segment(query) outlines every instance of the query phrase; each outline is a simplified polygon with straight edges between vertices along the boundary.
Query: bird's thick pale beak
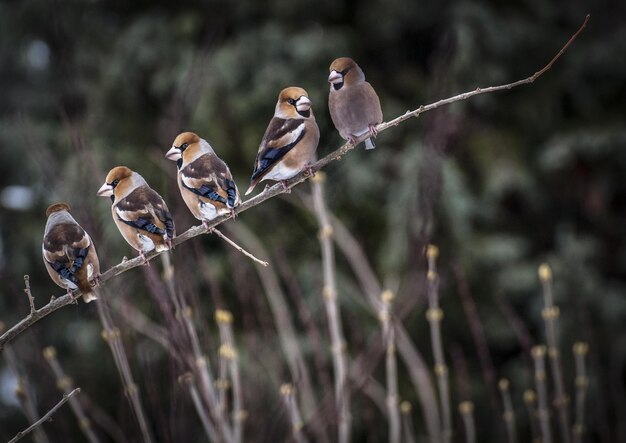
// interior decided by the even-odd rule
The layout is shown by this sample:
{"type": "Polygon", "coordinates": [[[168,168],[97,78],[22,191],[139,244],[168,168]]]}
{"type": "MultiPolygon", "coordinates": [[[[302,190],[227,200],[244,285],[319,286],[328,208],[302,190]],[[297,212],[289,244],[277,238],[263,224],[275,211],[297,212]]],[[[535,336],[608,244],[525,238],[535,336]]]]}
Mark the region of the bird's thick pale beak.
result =
{"type": "Polygon", "coordinates": [[[328,78],[328,82],[333,84],[342,82],[343,81],[343,77],[342,74],[334,70],[332,70],[328,78]]]}
{"type": "Polygon", "coordinates": [[[298,112],[302,112],[307,111],[311,108],[312,103],[309,98],[305,96],[301,96],[297,101],[296,104],[296,108],[298,112]]]}
{"type": "Polygon", "coordinates": [[[179,148],[178,148],[174,146],[166,153],[165,158],[169,160],[175,161],[179,160],[182,156],[182,154],[179,148]]]}
{"type": "Polygon", "coordinates": [[[99,190],[98,189],[97,196],[99,196],[108,197],[113,195],[113,188],[110,184],[104,183],[99,190]]]}

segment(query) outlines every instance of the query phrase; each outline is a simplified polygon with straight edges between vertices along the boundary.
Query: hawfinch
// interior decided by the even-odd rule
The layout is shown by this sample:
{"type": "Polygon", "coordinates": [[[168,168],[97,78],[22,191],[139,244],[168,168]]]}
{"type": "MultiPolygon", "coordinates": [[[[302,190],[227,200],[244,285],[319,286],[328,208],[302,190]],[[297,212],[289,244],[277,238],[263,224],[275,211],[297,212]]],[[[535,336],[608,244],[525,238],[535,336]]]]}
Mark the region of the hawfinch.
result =
{"type": "Polygon", "coordinates": [[[59,286],[67,290],[68,294],[75,300],[74,292],[79,289],[82,294],[84,302],[89,302],[98,298],[91,284],[97,285],[100,271],[98,258],[95,247],[89,235],[76,221],[70,213],[70,206],[65,203],[55,203],[46,209],[47,221],[43,239],[42,250],[45,266],[52,280],[59,286]]]}
{"type": "MultiPolygon", "coordinates": [[[[341,137],[353,144],[358,137],[368,132],[374,138],[377,134],[376,125],[383,121],[383,116],[379,99],[373,88],[365,79],[364,73],[354,60],[343,56],[333,61],[329,68],[330,72],[328,79],[330,84],[329,101],[329,109],[332,120],[341,137]]],[[[375,145],[371,137],[365,140],[365,149],[374,149],[375,145]]]]}
{"type": "Polygon", "coordinates": [[[284,181],[293,177],[315,161],[315,153],[319,140],[319,129],[315,120],[308,95],[304,89],[297,87],[289,87],[281,91],[275,109],[275,113],[268,126],[260,144],[255,162],[250,186],[246,192],[246,196],[251,192],[259,181],[268,180],[281,181],[285,185],[284,181]]]}
{"type": "Polygon", "coordinates": [[[123,237],[145,259],[145,254],[153,250],[162,251],[170,249],[172,240],[175,236],[175,227],[170,213],[165,203],[160,195],[150,187],[141,175],[124,166],[119,166],[110,170],[106,177],[105,182],[97,192],[97,196],[110,196],[112,201],[112,216],[123,237]]]}
{"type": "Polygon", "coordinates": [[[166,158],[177,162],[178,168],[178,185],[184,201],[194,216],[205,224],[216,217],[230,212],[234,218],[234,210],[240,202],[239,192],[228,167],[216,154],[208,142],[192,132],[183,132],[176,137],[172,147],[166,154],[166,158]]]}

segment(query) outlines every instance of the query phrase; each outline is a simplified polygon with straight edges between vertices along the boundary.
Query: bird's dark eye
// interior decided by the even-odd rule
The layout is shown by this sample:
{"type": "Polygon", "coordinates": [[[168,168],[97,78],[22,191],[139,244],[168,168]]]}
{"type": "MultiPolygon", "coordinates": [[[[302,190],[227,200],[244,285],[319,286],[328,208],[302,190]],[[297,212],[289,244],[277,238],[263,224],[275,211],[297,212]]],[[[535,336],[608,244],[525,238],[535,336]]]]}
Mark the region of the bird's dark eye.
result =
{"type": "Polygon", "coordinates": [[[178,148],[182,151],[181,152],[185,150],[189,145],[188,143],[184,143],[178,148]]]}
{"type": "Polygon", "coordinates": [[[346,77],[344,76],[349,72],[350,68],[347,68],[342,71],[340,73],[342,77],[346,77]]]}
{"type": "Polygon", "coordinates": [[[120,180],[118,179],[116,179],[111,182],[111,186],[114,188],[118,185],[120,180]]]}
{"type": "Polygon", "coordinates": [[[291,105],[295,106],[296,102],[297,101],[292,98],[288,100],[288,103],[291,105]]]}

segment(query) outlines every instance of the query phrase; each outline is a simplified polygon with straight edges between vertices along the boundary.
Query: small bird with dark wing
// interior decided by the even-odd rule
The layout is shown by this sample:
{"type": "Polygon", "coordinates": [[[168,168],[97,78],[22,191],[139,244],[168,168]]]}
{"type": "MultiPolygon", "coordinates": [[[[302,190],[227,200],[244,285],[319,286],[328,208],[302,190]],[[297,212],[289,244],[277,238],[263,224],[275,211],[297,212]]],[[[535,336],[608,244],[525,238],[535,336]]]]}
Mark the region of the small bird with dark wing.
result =
{"type": "Polygon", "coordinates": [[[228,213],[234,218],[235,214],[234,210],[240,203],[240,195],[227,164],[219,158],[209,143],[192,132],[183,132],[176,137],[171,148],[166,154],[166,158],[177,162],[178,168],[177,182],[183,199],[194,217],[206,224],[217,216],[228,213]]]}
{"type": "Polygon", "coordinates": [[[260,144],[255,162],[250,186],[246,192],[246,196],[252,192],[257,183],[264,180],[270,180],[281,181],[285,187],[285,181],[293,177],[303,170],[308,168],[315,160],[315,153],[318,145],[320,134],[312,109],[312,104],[305,89],[297,87],[287,87],[280,92],[274,115],[268,126],[260,144]]]}
{"type": "Polygon", "coordinates": [[[124,166],[119,166],[110,170],[106,177],[105,182],[97,192],[97,196],[109,196],[112,201],[112,216],[120,232],[127,242],[145,259],[145,254],[153,250],[160,251],[171,249],[172,241],[175,236],[175,227],[170,213],[162,197],[152,189],[141,175],[124,166]]]}
{"type": "Polygon", "coordinates": [[[383,117],[379,98],[372,86],[365,80],[365,76],[362,70],[352,58],[342,57],[333,61],[329,68],[330,74],[327,80],[330,84],[329,101],[329,111],[333,122],[341,137],[353,145],[358,137],[368,132],[371,137],[365,140],[365,149],[374,149],[375,145],[372,138],[377,136],[376,125],[382,123],[383,117]]]}
{"type": "Polygon", "coordinates": [[[68,294],[75,300],[75,293],[78,289],[82,294],[84,302],[89,302],[98,298],[93,286],[97,286],[100,272],[99,261],[95,247],[89,235],[77,222],[70,213],[70,206],[66,203],[57,203],[48,207],[46,211],[47,219],[43,240],[42,251],[45,266],[52,280],[59,286],[67,290],[68,294]]]}

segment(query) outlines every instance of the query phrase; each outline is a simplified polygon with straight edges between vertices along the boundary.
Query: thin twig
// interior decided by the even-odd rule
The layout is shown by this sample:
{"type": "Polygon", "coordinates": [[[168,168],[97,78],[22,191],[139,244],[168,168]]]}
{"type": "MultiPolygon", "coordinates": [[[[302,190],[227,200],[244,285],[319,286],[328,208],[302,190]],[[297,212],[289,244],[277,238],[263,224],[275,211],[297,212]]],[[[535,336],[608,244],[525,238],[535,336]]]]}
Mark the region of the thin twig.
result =
{"type": "Polygon", "coordinates": [[[169,336],[166,328],[151,320],[139,309],[126,299],[118,299],[114,302],[113,307],[117,313],[123,317],[124,322],[134,330],[160,344],[165,350],[170,352],[176,359],[178,356],[174,350],[175,346],[169,336]]]}
{"type": "Polygon", "coordinates": [[[391,306],[394,295],[392,291],[386,290],[381,295],[381,302],[383,307],[380,313],[380,318],[383,330],[383,335],[384,345],[386,349],[385,358],[386,366],[387,404],[389,423],[388,441],[391,443],[400,443],[400,422],[397,367],[395,339],[395,333],[393,325],[391,321],[391,306]]]}
{"type": "Polygon", "coordinates": [[[232,327],[233,318],[231,312],[224,310],[217,310],[215,316],[220,332],[222,344],[219,351],[220,357],[226,362],[232,386],[232,401],[233,403],[232,410],[233,431],[235,443],[241,443],[243,440],[243,423],[246,413],[243,409],[242,396],[243,398],[241,383],[238,355],[235,346],[234,333],[232,327]]]}
{"type": "MultiPolygon", "coordinates": [[[[29,422],[35,422],[38,416],[33,393],[29,382],[25,375],[25,371],[20,368],[20,363],[12,346],[7,346],[5,353],[5,358],[9,367],[14,374],[18,381],[15,393],[20,403],[21,407],[29,422]]],[[[43,428],[39,428],[34,431],[33,440],[37,443],[48,443],[49,440],[43,428]]],[[[0,323],[0,331],[4,325],[0,323]]]]}
{"type": "MultiPolygon", "coordinates": [[[[441,423],[436,395],[429,369],[424,359],[412,341],[401,320],[392,315],[391,320],[394,325],[396,343],[400,356],[405,364],[421,405],[430,441],[433,443],[441,441],[441,423]]],[[[381,308],[381,302],[378,297],[382,290],[381,284],[374,272],[362,247],[352,234],[340,220],[329,212],[332,223],[333,237],[345,257],[352,268],[360,283],[364,293],[369,301],[373,312],[378,312],[381,308]]],[[[313,207],[309,204],[309,209],[313,211],[313,207]]]]}
{"type": "MultiPolygon", "coordinates": [[[[69,396],[73,387],[73,381],[65,373],[58,360],[56,357],[56,348],[49,346],[43,350],[44,357],[50,366],[55,376],[57,387],[64,392],[64,394],[69,396]]],[[[91,421],[87,418],[80,401],[76,398],[70,398],[70,406],[74,414],[78,420],[79,426],[81,430],[89,442],[94,443],[98,443],[99,440],[92,428],[91,421]]]]}
{"type": "Polygon", "coordinates": [[[25,287],[24,291],[27,295],[30,307],[30,314],[28,315],[34,315],[32,314],[37,311],[34,305],[34,298],[32,295],[29,280],[29,275],[24,275],[24,279],[25,287]]]}
{"type": "Polygon", "coordinates": [[[403,441],[407,443],[416,443],[415,432],[411,414],[412,410],[412,406],[410,402],[404,401],[400,404],[400,408],[402,416],[403,441]]]}
{"type": "MultiPolygon", "coordinates": [[[[275,271],[270,267],[256,266],[262,287],[269,303],[281,346],[287,362],[292,381],[297,384],[298,389],[302,402],[302,410],[305,420],[309,420],[317,408],[309,371],[304,359],[303,352],[298,340],[294,324],[288,308],[288,303],[275,271]]],[[[231,225],[231,232],[250,249],[259,255],[269,256],[262,243],[242,222],[231,225]]],[[[321,433],[319,437],[323,441],[323,431],[322,426],[313,426],[314,431],[321,433]]]]}
{"type": "Polygon", "coordinates": [[[211,442],[217,442],[219,441],[217,433],[206,411],[194,382],[192,373],[187,373],[182,375],[178,379],[180,383],[188,388],[192,401],[208,437],[211,442]]]}
{"type": "MultiPolygon", "coordinates": [[[[421,106],[377,127],[379,133],[397,125],[409,119],[442,106],[447,105],[473,97],[478,95],[511,89],[526,84],[531,84],[552,67],[552,66],[585,28],[590,17],[588,14],[583,23],[577,31],[559,51],[548,64],[528,78],[502,85],[477,89],[429,104],[421,106]]],[[[269,199],[281,194],[290,192],[291,188],[307,180],[310,176],[310,172],[315,172],[323,168],[332,162],[340,159],[359,144],[369,137],[369,133],[356,138],[355,144],[346,143],[337,149],[316,162],[309,168],[284,183],[278,183],[252,198],[247,200],[237,207],[234,213],[238,214],[258,205],[269,199]]],[[[72,298],[67,294],[61,297],[54,298],[47,304],[27,317],[21,320],[0,337],[0,351],[10,341],[33,324],[60,308],[73,302],[72,298]]],[[[152,251],[145,256],[123,261],[109,269],[101,275],[100,283],[103,284],[110,279],[131,269],[144,265],[146,260],[151,260],[162,252],[152,251]]],[[[176,246],[189,240],[194,237],[207,233],[209,229],[214,227],[231,218],[231,214],[226,214],[215,218],[207,225],[194,226],[174,239],[173,244],[176,246]]],[[[76,298],[81,295],[75,294],[76,298]]]]}
{"type": "Polygon", "coordinates": [[[582,443],[585,428],[584,412],[585,410],[585,401],[589,380],[586,371],[585,359],[589,348],[587,343],[583,342],[578,342],[573,345],[573,350],[575,358],[576,372],[575,387],[576,385],[576,398],[575,421],[573,429],[573,439],[574,443],[582,443]]]}
{"type": "Polygon", "coordinates": [[[509,443],[517,443],[517,437],[515,423],[515,417],[509,388],[510,384],[508,379],[503,378],[498,381],[498,387],[501,393],[504,411],[503,415],[503,419],[506,427],[508,440],[509,443]]]}
{"type": "Polygon", "coordinates": [[[210,362],[207,355],[202,353],[199,340],[192,318],[192,309],[186,305],[179,313],[181,320],[185,326],[191,342],[193,354],[195,358],[195,369],[197,372],[199,380],[199,384],[203,389],[205,399],[210,409],[216,420],[219,433],[228,442],[234,442],[234,437],[233,432],[230,425],[225,417],[224,412],[220,407],[218,399],[214,386],[214,378],[211,371],[210,362]]]}
{"type": "Polygon", "coordinates": [[[307,440],[302,432],[303,423],[300,412],[294,397],[294,389],[293,385],[286,383],[281,386],[280,391],[282,397],[285,403],[289,416],[292,427],[292,434],[296,443],[306,443],[307,440]]]}
{"type": "Polygon", "coordinates": [[[102,337],[109,347],[113,356],[116,366],[124,387],[124,391],[128,398],[138,424],[141,431],[144,442],[148,443],[154,441],[139,395],[139,388],[135,382],[131,371],[129,362],[121,340],[121,332],[113,323],[111,318],[107,302],[107,297],[100,297],[97,302],[98,313],[103,327],[102,337]]]}
{"type": "MultiPolygon", "coordinates": [[[[193,380],[195,387],[200,389],[199,393],[203,398],[216,424],[215,428],[222,441],[233,442],[233,435],[231,427],[220,404],[215,388],[215,381],[211,369],[211,363],[207,354],[203,354],[193,317],[193,309],[188,306],[183,293],[177,289],[174,279],[175,269],[170,254],[162,254],[163,262],[163,278],[169,298],[175,307],[175,316],[176,326],[182,327],[187,337],[186,344],[192,349],[185,356],[190,367],[194,370],[195,376],[193,380]]],[[[198,410],[199,415],[203,421],[207,419],[205,410],[198,410]]],[[[190,393],[197,409],[191,388],[190,393]]]]}
{"type": "Polygon", "coordinates": [[[222,232],[215,228],[212,228],[212,232],[232,246],[237,250],[254,261],[265,267],[268,266],[268,262],[259,259],[249,252],[247,251],[225,235],[222,232]]]}
{"type": "Polygon", "coordinates": [[[319,240],[322,251],[322,259],[324,287],[322,293],[328,321],[332,352],[335,381],[335,397],[337,409],[339,416],[339,432],[338,439],[339,443],[346,443],[350,441],[351,424],[350,407],[350,395],[347,388],[347,370],[346,347],[338,301],[338,295],[335,271],[336,271],[335,258],[332,238],[333,232],[323,194],[323,183],[325,176],[321,171],[312,180],[312,191],[315,213],[319,227],[319,240]]]}
{"type": "Polygon", "coordinates": [[[536,407],[537,400],[537,396],[534,390],[528,388],[523,394],[523,399],[526,406],[529,419],[531,430],[532,443],[542,443],[539,421],[539,415],[538,411],[536,407]]]}
{"type": "Polygon", "coordinates": [[[76,388],[68,394],[64,395],[62,399],[43,416],[41,418],[24,430],[17,433],[15,437],[8,442],[10,443],[15,443],[26,435],[28,434],[48,420],[62,406],[69,400],[80,392],[80,388],[76,388]]]}
{"type": "Polygon", "coordinates": [[[489,394],[493,409],[497,409],[497,396],[493,388],[496,383],[496,374],[493,361],[486,338],[484,327],[466,277],[462,264],[458,262],[453,267],[453,271],[457,284],[458,292],[462,305],[479,359],[482,371],[484,382],[489,394]]]}
{"type": "Polygon", "coordinates": [[[459,411],[462,417],[465,429],[466,443],[476,443],[476,432],[473,412],[475,407],[471,401],[464,401],[459,404],[459,411]]]}
{"type": "Polygon", "coordinates": [[[557,321],[560,315],[558,306],[554,304],[553,290],[552,285],[552,272],[550,268],[547,264],[542,264],[539,268],[538,273],[543,287],[544,299],[544,308],[542,312],[546,331],[547,349],[556,396],[554,400],[554,404],[558,413],[561,437],[561,441],[565,443],[571,443],[571,438],[569,421],[568,400],[565,391],[562,367],[558,345],[557,328],[557,321]]]}
{"type": "Polygon", "coordinates": [[[533,346],[531,353],[534,361],[535,379],[538,403],[538,407],[537,411],[541,434],[541,439],[542,443],[552,443],[552,436],[550,424],[550,413],[548,403],[548,392],[546,382],[545,359],[546,347],[542,345],[533,346]]]}
{"type": "Polygon", "coordinates": [[[434,371],[437,379],[437,383],[441,404],[442,430],[443,442],[450,442],[452,438],[452,423],[449,384],[448,368],[445,362],[441,332],[441,322],[443,318],[443,311],[439,305],[439,296],[438,292],[439,284],[439,277],[436,266],[436,260],[439,252],[437,247],[433,245],[429,245],[427,250],[428,266],[427,278],[428,288],[427,287],[429,308],[426,312],[426,317],[430,326],[431,342],[435,364],[434,371]]]}

